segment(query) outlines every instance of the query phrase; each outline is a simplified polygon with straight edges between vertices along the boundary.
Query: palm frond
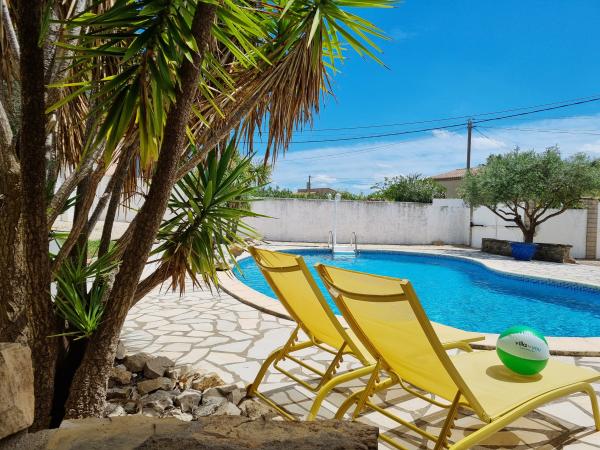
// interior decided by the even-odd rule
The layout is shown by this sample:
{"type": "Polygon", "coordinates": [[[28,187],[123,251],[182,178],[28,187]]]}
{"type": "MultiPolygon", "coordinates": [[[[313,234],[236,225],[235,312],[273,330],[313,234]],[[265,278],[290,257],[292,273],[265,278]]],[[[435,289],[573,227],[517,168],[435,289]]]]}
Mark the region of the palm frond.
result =
{"type": "Polygon", "coordinates": [[[256,189],[255,176],[250,170],[251,157],[236,159],[237,150],[232,139],[219,156],[217,149],[210,153],[205,163],[183,177],[177,184],[172,194],[169,204],[170,218],[164,221],[157,237],[159,244],[153,253],[160,256],[161,267],[165,268],[171,279],[171,289],[185,291],[185,279],[188,275],[197,286],[201,280],[208,284],[219,284],[216,275],[218,268],[228,263],[233,258],[229,249],[233,246],[243,246],[246,238],[255,237],[255,232],[242,221],[246,218],[260,216],[247,209],[239,206],[239,202],[247,198],[256,189]]]}

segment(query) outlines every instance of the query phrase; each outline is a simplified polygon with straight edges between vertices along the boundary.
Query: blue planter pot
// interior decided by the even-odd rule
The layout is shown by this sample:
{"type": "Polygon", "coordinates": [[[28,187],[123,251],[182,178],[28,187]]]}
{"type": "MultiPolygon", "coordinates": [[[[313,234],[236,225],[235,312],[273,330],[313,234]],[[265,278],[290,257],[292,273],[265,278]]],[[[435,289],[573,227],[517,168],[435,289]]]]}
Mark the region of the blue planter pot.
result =
{"type": "Polygon", "coordinates": [[[524,261],[531,261],[536,252],[537,248],[537,244],[531,243],[515,242],[511,242],[510,245],[511,245],[512,255],[514,259],[524,261]]]}

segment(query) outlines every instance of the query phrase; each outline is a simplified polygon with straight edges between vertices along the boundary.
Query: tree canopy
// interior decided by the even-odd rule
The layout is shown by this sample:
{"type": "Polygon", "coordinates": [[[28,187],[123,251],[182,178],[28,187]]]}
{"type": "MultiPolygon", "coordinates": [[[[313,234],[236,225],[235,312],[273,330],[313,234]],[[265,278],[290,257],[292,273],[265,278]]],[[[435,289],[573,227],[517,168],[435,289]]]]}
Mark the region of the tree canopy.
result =
{"type": "Polygon", "coordinates": [[[402,175],[390,178],[386,177],[383,182],[378,183],[373,186],[375,192],[368,197],[371,199],[375,199],[392,201],[407,202],[432,203],[434,198],[445,198],[446,192],[445,188],[433,179],[424,177],[420,174],[411,174],[404,176],[402,175]]]}
{"type": "Polygon", "coordinates": [[[539,225],[571,208],[578,207],[583,196],[596,195],[600,192],[600,166],[587,155],[580,153],[563,159],[557,147],[549,147],[544,152],[522,151],[518,148],[507,154],[489,156],[484,166],[475,173],[468,174],[459,189],[459,193],[464,200],[473,207],[485,206],[502,219],[516,223],[523,233],[525,242],[532,242],[539,225]]]}

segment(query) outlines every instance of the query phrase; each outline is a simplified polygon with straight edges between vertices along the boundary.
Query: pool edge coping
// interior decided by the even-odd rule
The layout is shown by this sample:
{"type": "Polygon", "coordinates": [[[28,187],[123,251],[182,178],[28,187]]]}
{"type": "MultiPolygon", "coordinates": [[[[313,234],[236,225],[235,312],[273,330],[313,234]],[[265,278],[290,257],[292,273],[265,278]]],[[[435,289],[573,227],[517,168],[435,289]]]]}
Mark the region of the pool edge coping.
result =
{"type": "MultiPolygon", "coordinates": [[[[257,309],[262,312],[284,319],[294,321],[279,301],[255,290],[238,279],[233,272],[229,270],[218,273],[220,288],[240,302],[257,309]]],[[[546,338],[550,348],[550,353],[557,356],[600,357],[600,337],[571,337],[551,336],[546,338]]],[[[484,260],[478,260],[467,255],[450,255],[435,253],[428,251],[423,251],[396,249],[385,249],[379,251],[397,253],[431,255],[466,260],[483,266],[487,269],[497,273],[524,278],[532,278],[542,280],[548,280],[547,278],[518,274],[510,271],[488,266],[484,260]]],[[[493,350],[499,334],[491,333],[475,332],[485,337],[483,341],[475,342],[471,344],[474,349],[493,350]]],[[[295,246],[274,244],[268,248],[278,247],[288,250],[308,250],[320,249],[324,247],[308,246],[300,244],[295,246]]],[[[600,290],[596,285],[581,283],[565,280],[567,284],[581,285],[585,287],[600,290]]],[[[251,257],[250,253],[244,252],[235,259],[240,261],[251,257]]],[[[364,251],[378,251],[375,249],[367,249],[364,251]]],[[[336,315],[343,322],[343,317],[336,315]]]]}

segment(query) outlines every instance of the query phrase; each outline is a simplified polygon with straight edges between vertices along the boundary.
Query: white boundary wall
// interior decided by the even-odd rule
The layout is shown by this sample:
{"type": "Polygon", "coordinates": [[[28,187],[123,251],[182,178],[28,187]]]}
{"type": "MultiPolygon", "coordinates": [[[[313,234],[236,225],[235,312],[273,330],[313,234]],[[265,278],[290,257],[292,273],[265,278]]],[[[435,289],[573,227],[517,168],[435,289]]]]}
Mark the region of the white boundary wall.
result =
{"type": "MultiPolygon", "coordinates": [[[[340,201],[338,205],[337,234],[339,243],[349,243],[352,231],[357,234],[359,244],[429,244],[439,241],[448,244],[469,244],[469,209],[460,199],[439,199],[430,204],[390,202],[340,201]]],[[[252,204],[253,211],[272,218],[258,218],[247,220],[266,240],[296,242],[327,242],[329,232],[333,226],[334,201],[328,200],[288,199],[265,199],[252,204]]],[[[536,242],[573,244],[572,257],[583,258],[585,254],[587,210],[581,209],[568,211],[539,226],[536,242]]],[[[478,208],[474,211],[472,239],[473,246],[480,249],[482,238],[486,237],[520,241],[522,237],[520,230],[511,223],[504,221],[485,208],[478,208]]],[[[600,258],[600,246],[596,257],[600,258]]]]}
{"type": "MultiPolygon", "coordinates": [[[[440,240],[451,244],[464,244],[468,238],[468,209],[464,208],[462,201],[445,200],[443,204],[434,205],[414,203],[388,202],[340,201],[338,205],[337,226],[337,239],[339,243],[349,243],[352,231],[357,234],[359,243],[385,244],[422,244],[440,240]]],[[[252,204],[253,211],[272,217],[248,220],[266,240],[300,242],[327,242],[329,233],[333,226],[334,201],[325,200],[282,199],[265,199],[252,204]]]]}
{"type": "MultiPolygon", "coordinates": [[[[468,245],[469,239],[469,208],[459,199],[437,199],[431,204],[399,202],[340,201],[338,205],[338,243],[349,243],[352,231],[357,234],[359,244],[429,244],[439,241],[448,244],[468,245]]],[[[329,233],[333,226],[334,201],[329,200],[295,199],[264,199],[253,203],[252,210],[272,218],[255,218],[247,220],[266,240],[294,242],[327,242],[329,233]]],[[[535,238],[536,242],[569,244],[573,246],[571,254],[576,258],[585,258],[587,209],[569,210],[541,225],[535,238]]],[[[483,237],[520,241],[522,238],[519,229],[512,223],[504,221],[485,208],[476,208],[473,217],[472,246],[480,249],[483,237]]],[[[141,197],[134,197],[129,208],[120,207],[116,220],[123,230],[136,214],[143,201],[141,197]]],[[[65,214],[58,219],[67,222],[72,221],[73,208],[65,214]]],[[[600,223],[599,219],[597,253],[596,257],[600,259],[600,223]]],[[[104,192],[105,179],[98,192],[104,192]]],[[[99,220],[104,220],[105,210],[99,220]]]]}

